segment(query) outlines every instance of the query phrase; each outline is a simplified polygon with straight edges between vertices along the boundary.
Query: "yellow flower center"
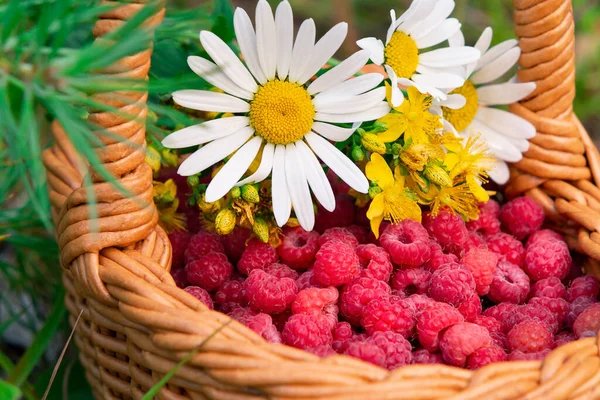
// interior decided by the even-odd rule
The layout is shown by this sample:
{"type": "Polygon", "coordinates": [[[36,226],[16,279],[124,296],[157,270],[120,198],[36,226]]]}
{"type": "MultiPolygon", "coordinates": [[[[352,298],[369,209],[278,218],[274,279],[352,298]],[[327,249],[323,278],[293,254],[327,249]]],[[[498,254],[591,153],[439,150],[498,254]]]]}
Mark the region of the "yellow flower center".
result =
{"type": "Polygon", "coordinates": [[[406,218],[407,211],[402,207],[405,203],[404,189],[396,185],[384,191],[385,210],[384,215],[386,219],[394,223],[398,222],[406,218]]]}
{"type": "Polygon", "coordinates": [[[474,118],[479,107],[478,97],[475,86],[470,80],[466,80],[464,85],[450,92],[450,94],[460,94],[464,96],[466,100],[466,104],[462,108],[457,110],[446,107],[442,107],[444,119],[451,123],[458,132],[462,132],[470,125],[474,118]]]}
{"type": "Polygon", "coordinates": [[[391,67],[399,78],[410,78],[416,71],[419,59],[419,52],[415,41],[411,37],[400,31],[396,31],[392,36],[384,51],[385,59],[385,63],[391,67]]]}
{"type": "Polygon", "coordinates": [[[255,129],[257,134],[264,138],[267,142],[278,144],[286,144],[295,142],[303,138],[312,128],[315,111],[310,95],[303,87],[295,83],[277,80],[273,80],[260,87],[251,103],[249,115],[251,126],[255,129]]]}

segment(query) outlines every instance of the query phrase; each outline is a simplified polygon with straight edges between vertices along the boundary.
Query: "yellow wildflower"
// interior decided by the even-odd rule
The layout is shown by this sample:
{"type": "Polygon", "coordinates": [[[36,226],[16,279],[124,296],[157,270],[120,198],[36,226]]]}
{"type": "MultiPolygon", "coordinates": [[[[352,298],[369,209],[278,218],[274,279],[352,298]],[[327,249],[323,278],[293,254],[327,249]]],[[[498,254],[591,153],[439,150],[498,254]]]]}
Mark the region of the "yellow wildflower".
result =
{"type": "Polygon", "coordinates": [[[404,186],[404,177],[400,174],[398,166],[394,175],[389,166],[380,154],[374,153],[371,157],[371,161],[366,164],[366,176],[380,188],[379,193],[375,194],[368,211],[367,214],[371,224],[371,229],[377,238],[379,235],[379,227],[382,221],[385,219],[395,223],[408,218],[421,222],[421,209],[413,198],[411,198],[410,193],[404,186]]]}
{"type": "Polygon", "coordinates": [[[153,182],[154,188],[154,200],[157,205],[164,205],[172,203],[176,198],[177,191],[177,187],[173,179],[170,179],[164,182],[155,181],[153,182]]]}
{"type": "Polygon", "coordinates": [[[175,182],[171,179],[163,182],[154,181],[154,201],[157,207],[159,214],[159,225],[169,233],[175,230],[186,230],[186,225],[185,216],[177,211],[179,204],[179,200],[176,195],[177,193],[177,188],[175,182]]]}
{"type": "Polygon", "coordinates": [[[431,206],[431,211],[434,216],[438,214],[441,208],[447,206],[452,210],[456,212],[468,221],[469,220],[477,219],[479,215],[479,210],[478,205],[479,201],[472,192],[468,184],[466,182],[453,187],[442,187],[434,199],[431,206]]]}

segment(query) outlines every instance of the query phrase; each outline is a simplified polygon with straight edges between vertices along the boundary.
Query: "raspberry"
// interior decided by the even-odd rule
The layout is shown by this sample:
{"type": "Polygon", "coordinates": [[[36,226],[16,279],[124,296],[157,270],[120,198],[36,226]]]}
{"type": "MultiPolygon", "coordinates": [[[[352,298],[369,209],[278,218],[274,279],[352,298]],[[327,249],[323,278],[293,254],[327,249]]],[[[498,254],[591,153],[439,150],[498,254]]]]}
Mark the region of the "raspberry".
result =
{"type": "Polygon", "coordinates": [[[354,341],[350,343],[344,353],[349,356],[360,359],[369,363],[383,367],[386,363],[386,355],[383,349],[378,346],[374,343],[364,340],[366,341],[354,341]]]}
{"type": "Polygon", "coordinates": [[[281,343],[281,336],[274,325],[273,325],[271,316],[263,313],[258,313],[248,308],[243,308],[239,307],[231,311],[228,315],[232,318],[240,322],[260,335],[266,340],[272,343],[281,343]]]}
{"type": "Polygon", "coordinates": [[[483,315],[478,315],[472,323],[485,327],[489,331],[490,335],[496,344],[500,346],[500,347],[504,347],[506,338],[502,330],[502,323],[495,318],[489,316],[483,315]]]}
{"type": "Polygon", "coordinates": [[[373,300],[379,299],[387,297],[391,294],[391,290],[387,283],[373,278],[364,277],[360,277],[342,288],[340,296],[339,306],[341,314],[351,323],[355,325],[359,325],[362,312],[365,307],[373,300]]]}
{"type": "Polygon", "coordinates": [[[188,286],[189,286],[189,282],[187,280],[187,275],[185,269],[186,268],[176,268],[178,269],[173,269],[171,270],[171,274],[175,283],[176,283],[177,287],[182,288],[182,289],[188,286]]]}
{"type": "Polygon", "coordinates": [[[411,307],[412,311],[415,316],[423,310],[426,306],[435,301],[428,296],[424,294],[413,294],[403,299],[406,304],[411,307]]]}
{"type": "Polygon", "coordinates": [[[495,344],[490,345],[476,350],[467,358],[466,365],[467,368],[473,370],[480,368],[484,366],[492,363],[506,361],[507,359],[507,355],[503,348],[495,344]]]}
{"type": "Polygon", "coordinates": [[[475,292],[476,285],[472,273],[466,268],[456,263],[452,263],[441,267],[432,274],[430,283],[429,294],[434,300],[448,303],[454,305],[459,304],[468,298],[471,294],[475,292]]]}
{"type": "Polygon", "coordinates": [[[216,304],[220,306],[219,308],[221,312],[227,312],[237,306],[242,307],[247,307],[246,293],[243,282],[239,280],[231,280],[223,283],[219,288],[214,295],[214,300],[216,304]]]}
{"type": "Polygon", "coordinates": [[[486,235],[492,235],[500,231],[500,222],[498,219],[500,211],[500,207],[498,203],[492,199],[487,202],[478,204],[480,210],[478,219],[469,221],[466,225],[468,230],[476,233],[480,233],[486,235]]]}
{"type": "Polygon", "coordinates": [[[547,308],[540,305],[530,304],[518,306],[515,309],[502,323],[503,332],[507,333],[516,325],[521,322],[528,320],[537,320],[546,323],[550,329],[552,333],[556,333],[559,327],[556,316],[550,312],[547,308]]]}
{"type": "Polygon", "coordinates": [[[292,304],[292,314],[324,315],[329,322],[332,330],[337,325],[338,321],[338,306],[336,305],[339,295],[337,289],[331,287],[326,289],[316,288],[308,288],[298,292],[294,301],[292,304]]]}
{"type": "Polygon", "coordinates": [[[490,250],[501,256],[505,260],[519,266],[523,265],[525,254],[525,250],[522,243],[507,233],[501,232],[487,238],[487,245],[490,250]]]}
{"type": "Polygon", "coordinates": [[[429,233],[441,246],[445,250],[457,254],[462,250],[468,239],[469,233],[463,219],[452,211],[448,209],[442,209],[436,217],[433,217],[431,213],[425,213],[423,220],[423,225],[429,233]]]}
{"type": "Polygon", "coordinates": [[[532,234],[528,239],[526,244],[526,248],[528,248],[539,241],[543,241],[556,240],[564,242],[562,235],[556,232],[549,229],[542,229],[532,234]]]}
{"type": "Polygon", "coordinates": [[[502,303],[491,307],[482,312],[483,316],[491,317],[502,323],[516,310],[518,306],[512,303],[502,303]]]}
{"type": "Polygon", "coordinates": [[[320,287],[320,285],[315,282],[313,269],[309,269],[300,275],[296,281],[299,290],[302,290],[311,287],[320,287]]]}
{"type": "Polygon", "coordinates": [[[593,304],[596,303],[596,299],[589,297],[579,297],[572,302],[569,307],[569,311],[565,317],[565,323],[567,327],[572,328],[573,324],[578,316],[586,309],[593,304]]]}
{"type": "Polygon", "coordinates": [[[183,290],[190,294],[203,303],[207,307],[212,310],[214,309],[213,301],[211,298],[209,293],[204,289],[200,287],[196,286],[188,286],[183,290]]]}
{"type": "Polygon", "coordinates": [[[175,231],[168,235],[168,237],[172,247],[172,268],[180,268],[184,267],[185,263],[185,253],[190,241],[192,236],[189,232],[183,231],[175,231]]]}
{"type": "Polygon", "coordinates": [[[390,225],[385,229],[380,238],[380,244],[390,255],[394,263],[406,266],[419,266],[429,260],[431,254],[428,235],[422,225],[415,221],[407,219],[395,225],[390,225]]]}
{"type": "Polygon", "coordinates": [[[257,239],[250,240],[237,265],[238,270],[245,275],[248,276],[252,270],[258,269],[262,269],[266,266],[278,262],[278,256],[276,251],[269,243],[264,243],[257,239]]]}
{"type": "Polygon", "coordinates": [[[410,364],[412,360],[411,345],[405,337],[400,334],[392,332],[375,332],[371,337],[367,339],[367,342],[374,344],[384,352],[385,356],[384,362],[382,366],[390,370],[400,367],[400,366],[410,364]]]}
{"type": "Polygon", "coordinates": [[[482,296],[488,293],[493,279],[493,274],[499,259],[499,257],[493,252],[489,250],[481,248],[477,248],[469,251],[463,256],[460,263],[471,271],[476,284],[476,290],[479,295],[482,296]]]}
{"type": "Polygon", "coordinates": [[[422,312],[417,315],[417,325],[416,325],[419,341],[424,348],[431,352],[435,352],[439,347],[440,333],[445,329],[459,323],[463,323],[464,317],[455,308],[448,304],[439,302],[433,302],[424,308],[422,312]]]}
{"type": "Polygon", "coordinates": [[[502,223],[517,239],[522,240],[539,230],[543,222],[545,217],[543,209],[539,204],[529,197],[520,197],[510,201],[503,206],[500,212],[500,219],[502,223]]]}
{"type": "Polygon", "coordinates": [[[448,328],[442,335],[439,345],[443,358],[448,364],[461,367],[465,366],[468,357],[473,354],[476,350],[492,345],[493,341],[486,328],[477,325],[472,323],[462,322],[448,328]]]}
{"type": "Polygon", "coordinates": [[[591,336],[596,336],[600,328],[600,304],[596,303],[596,304],[591,305],[577,317],[573,324],[573,331],[578,338],[586,337],[591,336]]]}
{"type": "Polygon", "coordinates": [[[322,346],[331,345],[333,338],[331,332],[330,325],[326,318],[322,316],[302,314],[297,314],[291,316],[286,323],[282,333],[282,337],[283,343],[297,348],[304,349],[315,348],[322,346]]]}
{"type": "Polygon", "coordinates": [[[585,276],[574,279],[567,291],[567,299],[571,302],[580,297],[591,297],[596,298],[598,295],[600,287],[600,283],[596,277],[590,275],[585,276]]]}
{"type": "Polygon", "coordinates": [[[482,310],[482,306],[481,301],[479,297],[476,293],[472,293],[468,298],[459,304],[456,308],[463,316],[467,322],[473,322],[481,314],[482,310]]]}
{"type": "Polygon", "coordinates": [[[488,295],[489,299],[496,303],[503,303],[505,302],[517,304],[523,303],[526,299],[530,289],[530,281],[528,276],[516,265],[506,261],[500,261],[496,269],[493,274],[493,280],[488,295]]]}
{"type": "Polygon", "coordinates": [[[433,353],[423,348],[412,351],[412,352],[413,358],[412,364],[443,364],[443,360],[441,354],[438,352],[433,353]]]}
{"type": "Polygon", "coordinates": [[[390,296],[370,301],[364,309],[361,316],[361,324],[366,331],[368,335],[373,335],[376,331],[381,331],[385,332],[390,331],[401,334],[406,338],[413,336],[415,325],[415,321],[411,307],[396,296],[390,296]]]}
{"type": "Polygon", "coordinates": [[[400,269],[395,273],[391,284],[392,288],[401,293],[402,297],[408,296],[414,294],[427,294],[430,284],[432,274],[430,270],[423,268],[415,268],[411,269],[400,269]]]}
{"type": "Polygon", "coordinates": [[[328,229],[334,227],[342,227],[351,225],[354,223],[355,213],[354,199],[350,196],[346,194],[338,194],[336,197],[336,206],[332,213],[324,209],[321,205],[317,205],[317,212],[315,218],[315,230],[318,232],[323,232],[328,229]]]}
{"type": "Polygon", "coordinates": [[[530,293],[530,297],[539,297],[560,298],[567,299],[567,291],[565,287],[562,283],[560,279],[556,277],[550,277],[538,281],[533,284],[530,293]]]}
{"type": "Polygon", "coordinates": [[[526,321],[526,320],[515,325],[509,332],[507,336],[507,347],[509,351],[521,351],[525,353],[535,353],[552,347],[554,339],[554,335],[549,330],[547,325],[543,322],[535,320],[526,321]]]}
{"type": "Polygon", "coordinates": [[[246,243],[250,237],[251,231],[248,229],[237,226],[231,233],[219,237],[222,245],[225,250],[225,252],[231,261],[237,263],[240,259],[243,253],[246,248],[246,243]]]}
{"type": "Polygon", "coordinates": [[[354,247],[358,246],[358,241],[354,235],[346,229],[342,227],[333,227],[324,231],[320,237],[318,241],[321,246],[331,241],[339,241],[350,245],[354,247]]]}
{"type": "Polygon", "coordinates": [[[487,244],[484,238],[479,234],[474,232],[470,232],[466,241],[463,247],[463,251],[464,253],[468,252],[473,249],[487,249],[487,244]]]}
{"type": "Polygon", "coordinates": [[[385,282],[389,281],[393,268],[389,254],[382,248],[373,244],[368,244],[364,245],[360,245],[356,248],[356,252],[363,270],[361,274],[364,276],[368,276],[385,282]]]}
{"type": "Polygon", "coordinates": [[[222,253],[211,252],[194,261],[190,262],[186,267],[186,273],[187,279],[191,284],[202,287],[208,291],[212,291],[216,289],[224,283],[229,280],[233,272],[233,267],[229,262],[226,255],[222,253]]]}
{"type": "Polygon", "coordinates": [[[295,269],[307,269],[314,260],[319,247],[319,239],[320,235],[314,231],[306,231],[300,227],[294,228],[284,228],[283,235],[281,238],[281,243],[277,249],[279,256],[284,263],[295,269]]]}
{"type": "Polygon", "coordinates": [[[570,270],[572,261],[567,245],[563,242],[553,240],[549,241],[540,241],[534,244],[527,249],[525,257],[525,271],[534,282],[545,278],[556,277],[562,280],[566,277],[570,270]]]}
{"type": "Polygon", "coordinates": [[[291,305],[298,291],[296,283],[293,279],[285,278],[280,279],[261,270],[257,269],[252,271],[249,276],[244,282],[244,287],[248,301],[251,307],[261,312],[268,313],[279,313],[284,311],[291,305]]]}
{"type": "Polygon", "coordinates": [[[338,286],[352,282],[360,273],[360,268],[359,259],[355,252],[353,247],[349,244],[337,241],[330,241],[323,245],[316,254],[316,260],[314,264],[314,278],[317,283],[326,286],[338,286]]]}
{"type": "Polygon", "coordinates": [[[204,231],[203,230],[190,238],[189,244],[184,256],[185,264],[189,264],[193,261],[197,260],[211,252],[224,253],[224,249],[219,239],[218,235],[204,231]]]}
{"type": "Polygon", "coordinates": [[[344,321],[345,322],[340,322],[336,325],[332,331],[333,341],[332,346],[335,351],[339,352],[342,347],[353,337],[354,333],[350,324],[344,321]]]}
{"type": "Polygon", "coordinates": [[[369,231],[366,227],[358,225],[349,225],[351,226],[346,226],[345,229],[353,234],[357,240],[359,244],[363,244],[368,242],[369,236],[369,231]]]}
{"type": "Polygon", "coordinates": [[[554,343],[553,347],[556,348],[573,341],[577,340],[577,336],[573,333],[568,331],[563,331],[558,333],[557,333],[554,338],[554,343]]]}
{"type": "Polygon", "coordinates": [[[341,353],[339,354],[344,354],[350,345],[350,344],[358,342],[363,342],[367,340],[367,336],[364,332],[360,334],[353,334],[349,339],[338,341],[334,341],[333,345],[336,352],[341,353]]]}
{"type": "Polygon", "coordinates": [[[282,278],[289,278],[295,280],[299,279],[299,274],[295,271],[288,267],[287,265],[279,263],[274,263],[264,267],[263,271],[267,272],[269,274],[281,279],[282,278]]]}
{"type": "Polygon", "coordinates": [[[551,349],[545,349],[541,351],[533,353],[526,353],[517,350],[510,353],[508,357],[508,361],[534,361],[541,360],[545,359],[547,355],[551,353],[551,349]]]}
{"type": "Polygon", "coordinates": [[[323,358],[323,357],[327,357],[336,354],[335,350],[329,345],[322,345],[324,346],[320,346],[313,348],[306,349],[306,351],[323,358]]]}
{"type": "Polygon", "coordinates": [[[559,326],[562,326],[566,316],[569,311],[569,303],[565,300],[561,298],[534,297],[533,297],[529,300],[528,304],[540,305],[548,309],[551,313],[555,315],[559,326]]]}
{"type": "Polygon", "coordinates": [[[458,257],[453,254],[447,254],[443,252],[441,246],[436,242],[432,240],[430,243],[430,251],[431,255],[429,261],[425,263],[425,266],[433,270],[436,270],[443,265],[456,262],[458,261],[458,257]]]}

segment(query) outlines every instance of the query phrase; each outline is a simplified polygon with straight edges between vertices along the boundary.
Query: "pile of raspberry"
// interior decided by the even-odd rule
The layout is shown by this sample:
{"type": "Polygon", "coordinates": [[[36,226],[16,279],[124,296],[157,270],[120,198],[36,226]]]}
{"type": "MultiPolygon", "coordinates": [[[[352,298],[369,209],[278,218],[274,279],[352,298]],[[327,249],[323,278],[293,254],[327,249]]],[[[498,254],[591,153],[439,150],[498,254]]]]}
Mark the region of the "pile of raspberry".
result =
{"type": "Polygon", "coordinates": [[[467,223],[447,209],[434,216],[425,213],[422,223],[406,220],[394,225],[384,224],[378,239],[371,233],[363,209],[355,208],[350,197],[338,197],[338,206],[332,214],[319,209],[315,231],[308,232],[299,227],[284,227],[281,245],[276,249],[251,237],[249,230],[238,228],[230,235],[222,237],[203,231],[193,234],[179,232],[169,235],[173,245],[173,276],[177,284],[210,308],[226,314],[244,324],[270,342],[286,344],[322,356],[338,353],[352,356],[391,370],[406,364],[438,363],[474,369],[490,363],[508,360],[535,360],[544,358],[552,349],[579,338],[596,335],[600,327],[599,280],[585,275],[574,265],[567,245],[561,235],[543,228],[544,216],[542,208],[528,197],[513,199],[502,207],[493,200],[480,205],[480,219],[467,223]]]}

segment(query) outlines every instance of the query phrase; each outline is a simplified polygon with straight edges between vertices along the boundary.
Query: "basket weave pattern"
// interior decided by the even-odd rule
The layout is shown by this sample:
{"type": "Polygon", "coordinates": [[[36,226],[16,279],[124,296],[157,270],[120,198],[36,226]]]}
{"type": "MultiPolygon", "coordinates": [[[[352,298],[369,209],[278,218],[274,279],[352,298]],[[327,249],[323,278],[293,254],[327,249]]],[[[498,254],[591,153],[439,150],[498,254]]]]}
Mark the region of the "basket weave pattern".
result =
{"type": "MultiPolygon", "coordinates": [[[[57,236],[72,325],[81,314],[74,337],[96,399],[138,399],[192,350],[198,351],[159,394],[162,399],[253,399],[264,398],[291,399],[512,399],[600,399],[600,359],[598,338],[586,338],[557,349],[543,361],[498,363],[473,371],[439,365],[411,365],[391,372],[346,356],[319,357],[287,346],[270,344],[249,329],[219,313],[208,309],[193,297],[176,287],[170,275],[171,248],[165,233],[157,224],[157,213],[152,201],[152,172],[144,162],[146,93],[135,92],[103,94],[95,99],[119,108],[119,113],[91,112],[89,119],[106,130],[128,140],[128,145],[97,132],[103,146],[96,151],[105,166],[134,197],[125,197],[86,166],[58,124],[51,126],[56,144],[44,153],[57,236]],[[90,222],[86,190],[81,186],[87,175],[93,183],[98,219],[90,222]]],[[[511,195],[526,193],[542,202],[558,223],[574,220],[583,225],[579,249],[595,249],[597,232],[587,215],[600,209],[600,191],[592,182],[585,156],[592,157],[589,139],[572,114],[573,82],[573,24],[569,0],[515,0],[515,20],[523,49],[521,79],[538,81],[538,89],[531,98],[512,109],[532,121],[539,131],[525,160],[514,166],[514,179],[506,191],[511,195]],[[579,217],[584,208],[586,221],[579,217]],[[576,179],[567,184],[563,179],[576,179]]],[[[147,80],[151,49],[123,59],[99,73],[147,80]]],[[[131,2],[103,15],[92,31],[99,41],[133,15],[143,6],[131,2]]],[[[164,9],[147,21],[149,27],[156,26],[163,17],[164,9]]]]}

